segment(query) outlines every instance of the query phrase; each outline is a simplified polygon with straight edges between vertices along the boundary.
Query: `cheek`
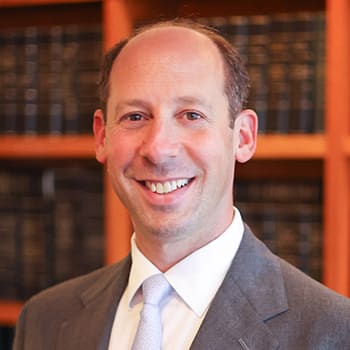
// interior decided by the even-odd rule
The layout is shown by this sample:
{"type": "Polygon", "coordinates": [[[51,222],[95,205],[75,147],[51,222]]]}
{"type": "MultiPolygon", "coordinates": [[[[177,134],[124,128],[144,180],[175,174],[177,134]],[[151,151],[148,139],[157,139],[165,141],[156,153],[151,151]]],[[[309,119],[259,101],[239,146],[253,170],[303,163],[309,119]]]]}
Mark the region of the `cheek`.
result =
{"type": "Polygon", "coordinates": [[[106,141],[107,158],[108,166],[109,170],[116,170],[119,168],[125,167],[133,159],[135,150],[135,146],[129,138],[125,138],[119,133],[113,132],[115,133],[111,132],[107,134],[106,141]]]}
{"type": "Polygon", "coordinates": [[[224,130],[217,130],[214,132],[209,133],[203,137],[195,142],[196,146],[196,150],[201,153],[203,158],[209,159],[214,163],[222,162],[225,163],[231,163],[234,159],[234,139],[231,128],[227,132],[227,128],[224,130]]]}

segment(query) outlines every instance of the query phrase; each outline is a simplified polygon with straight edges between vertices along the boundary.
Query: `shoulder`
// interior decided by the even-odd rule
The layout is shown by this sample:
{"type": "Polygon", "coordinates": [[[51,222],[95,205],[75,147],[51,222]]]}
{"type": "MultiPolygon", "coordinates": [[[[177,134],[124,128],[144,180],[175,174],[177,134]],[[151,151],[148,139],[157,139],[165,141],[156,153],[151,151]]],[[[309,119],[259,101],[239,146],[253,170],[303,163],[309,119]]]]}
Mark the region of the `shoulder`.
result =
{"type": "Polygon", "coordinates": [[[51,287],[37,294],[28,300],[25,305],[24,310],[28,309],[33,310],[38,314],[43,313],[47,313],[50,309],[50,314],[54,314],[58,315],[63,312],[67,312],[67,310],[73,310],[80,306],[85,301],[99,293],[113,284],[126,283],[130,264],[130,260],[129,257],[113,265],[103,267],[99,269],[89,273],[66,281],[51,287]]]}
{"type": "Polygon", "coordinates": [[[298,340],[302,344],[312,344],[311,348],[317,344],[323,349],[344,348],[343,344],[350,345],[350,299],[338,294],[310,277],[287,262],[273,254],[262,242],[258,240],[247,227],[237,258],[238,266],[234,267],[235,277],[246,296],[260,315],[269,315],[263,312],[269,307],[278,310],[277,305],[284,305],[274,317],[264,318],[266,323],[275,335],[284,334],[283,341],[292,343],[298,340]]]}
{"type": "MultiPolygon", "coordinates": [[[[287,334],[302,338],[303,342],[315,346],[315,344],[323,349],[344,349],[350,347],[350,299],[335,292],[324,285],[312,279],[293,266],[281,259],[277,258],[280,262],[288,304],[288,309],[284,315],[285,319],[289,326],[287,334]]],[[[280,325],[275,328],[279,329],[280,325]]]]}
{"type": "Polygon", "coordinates": [[[283,275],[285,287],[289,304],[296,306],[301,304],[305,313],[312,310],[316,313],[321,315],[327,313],[327,315],[332,315],[337,319],[347,319],[350,326],[350,299],[337,293],[329,288],[308,276],[282,259],[277,258],[279,261],[283,275]]]}
{"type": "Polygon", "coordinates": [[[130,264],[130,258],[128,257],[117,264],[105,267],[90,273],[67,281],[47,289],[36,295],[26,302],[22,310],[16,326],[16,332],[14,342],[14,349],[23,349],[24,347],[30,349],[48,349],[55,348],[55,342],[62,325],[68,320],[73,320],[79,315],[85,315],[84,311],[91,309],[87,306],[96,304],[95,308],[97,313],[101,308],[100,306],[106,305],[115,300],[122,294],[127,283],[130,264]]]}

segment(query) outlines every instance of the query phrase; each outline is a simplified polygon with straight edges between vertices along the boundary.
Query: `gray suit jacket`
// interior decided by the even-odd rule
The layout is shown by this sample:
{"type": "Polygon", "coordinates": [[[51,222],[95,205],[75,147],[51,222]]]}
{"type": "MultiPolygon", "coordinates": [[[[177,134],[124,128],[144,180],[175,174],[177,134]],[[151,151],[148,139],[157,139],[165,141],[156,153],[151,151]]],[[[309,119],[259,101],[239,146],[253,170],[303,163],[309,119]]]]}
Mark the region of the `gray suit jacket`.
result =
{"type": "MultiPolygon", "coordinates": [[[[350,300],[336,294],[308,277],[274,255],[246,228],[239,250],[207,314],[191,347],[192,350],[224,350],[228,349],[263,350],[281,349],[306,350],[350,350],[350,300]]],[[[131,259],[128,257],[119,263],[99,270],[49,289],[32,298],[25,306],[21,314],[17,327],[14,349],[39,350],[74,350],[107,349],[111,329],[116,308],[128,281],[131,259]]]]}

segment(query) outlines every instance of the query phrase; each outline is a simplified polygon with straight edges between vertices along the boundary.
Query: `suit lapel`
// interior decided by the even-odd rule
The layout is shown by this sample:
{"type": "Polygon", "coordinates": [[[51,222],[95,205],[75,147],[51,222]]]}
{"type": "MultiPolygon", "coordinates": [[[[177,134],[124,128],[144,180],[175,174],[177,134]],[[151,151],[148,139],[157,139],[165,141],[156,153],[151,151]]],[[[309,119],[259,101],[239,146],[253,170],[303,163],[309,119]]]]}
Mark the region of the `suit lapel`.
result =
{"type": "Polygon", "coordinates": [[[108,348],[110,334],[117,306],[127,284],[130,267],[130,259],[129,257],[122,262],[109,268],[103,276],[90,287],[85,290],[79,297],[79,301],[74,309],[69,312],[66,320],[62,323],[57,341],[57,349],[61,350],[85,349],[83,350],[97,349],[104,350],[108,348]]]}
{"type": "Polygon", "coordinates": [[[231,267],[211,305],[190,350],[221,349],[270,350],[278,348],[278,342],[264,322],[282,313],[287,310],[287,301],[284,289],[283,279],[279,264],[275,258],[261,242],[257,240],[248,228],[246,228],[242,242],[231,267]]]}

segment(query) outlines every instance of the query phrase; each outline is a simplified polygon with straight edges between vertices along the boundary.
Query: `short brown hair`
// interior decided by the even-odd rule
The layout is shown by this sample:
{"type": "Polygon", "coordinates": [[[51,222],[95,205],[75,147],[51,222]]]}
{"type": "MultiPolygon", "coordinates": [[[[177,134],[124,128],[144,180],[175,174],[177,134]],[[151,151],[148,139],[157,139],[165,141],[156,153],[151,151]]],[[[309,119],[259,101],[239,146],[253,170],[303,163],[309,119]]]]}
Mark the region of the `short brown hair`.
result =
{"type": "Polygon", "coordinates": [[[249,88],[249,80],[247,71],[242,59],[237,50],[215,29],[204,25],[189,19],[178,18],[176,19],[154,23],[137,29],[129,38],[119,42],[108,51],[105,55],[102,63],[101,72],[99,83],[99,92],[101,108],[105,110],[109,94],[109,78],[113,63],[119,55],[122,50],[130,40],[139,34],[155,28],[177,26],[194,30],[208,37],[215,45],[218,49],[224,61],[225,87],[225,93],[229,102],[230,122],[230,126],[233,127],[233,123],[237,114],[242,110],[247,100],[249,88]]]}

